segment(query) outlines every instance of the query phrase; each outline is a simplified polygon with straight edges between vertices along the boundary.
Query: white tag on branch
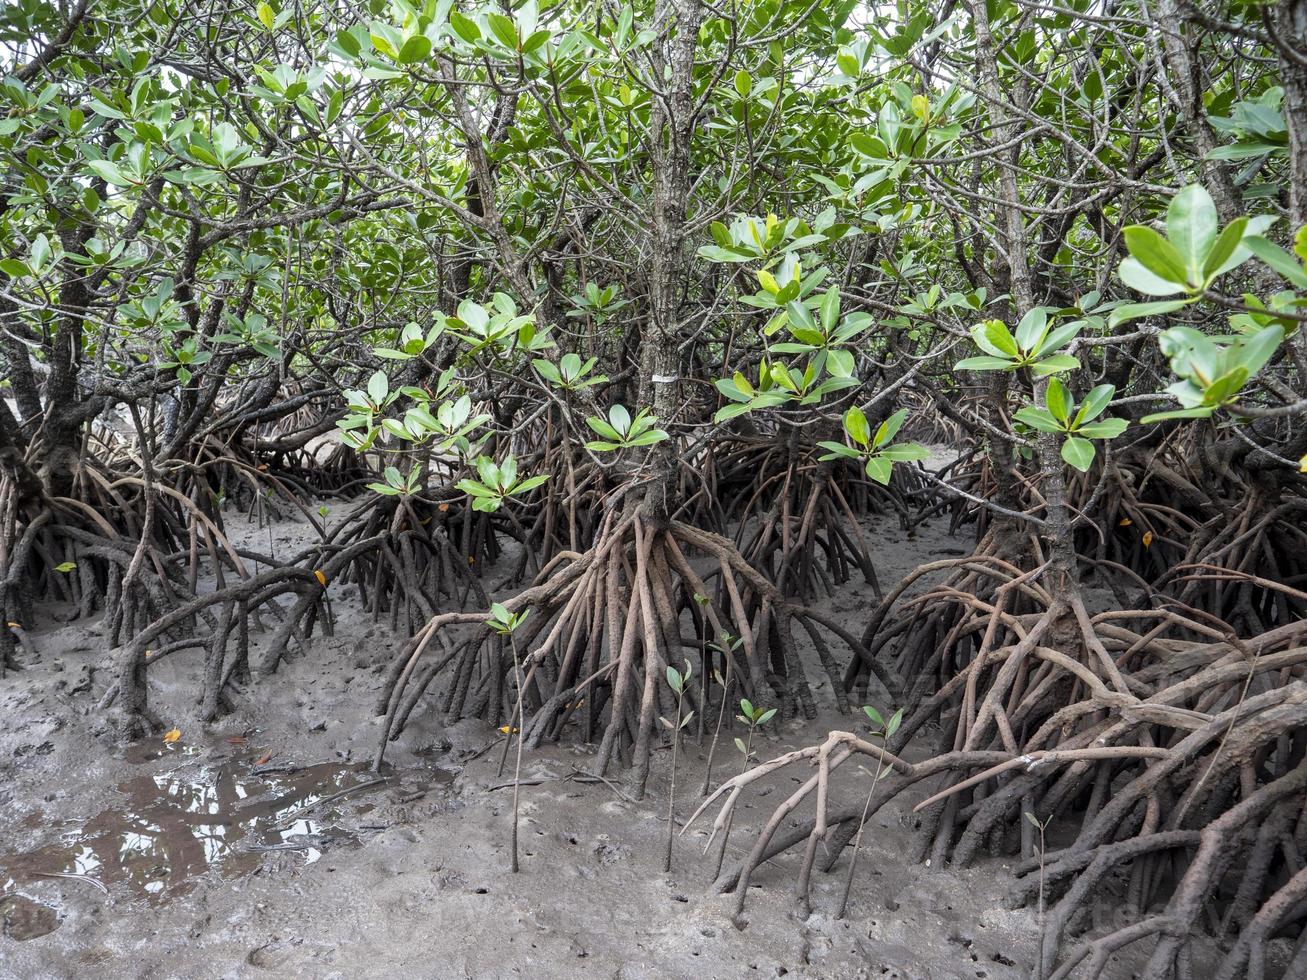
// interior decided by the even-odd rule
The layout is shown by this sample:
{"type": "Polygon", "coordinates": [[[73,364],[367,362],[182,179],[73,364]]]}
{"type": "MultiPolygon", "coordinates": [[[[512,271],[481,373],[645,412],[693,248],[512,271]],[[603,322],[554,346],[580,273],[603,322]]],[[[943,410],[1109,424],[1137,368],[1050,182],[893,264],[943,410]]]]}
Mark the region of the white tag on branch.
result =
{"type": "Polygon", "coordinates": [[[675,383],[680,377],[676,375],[665,375],[655,374],[651,376],[651,381],[656,384],[666,384],[675,383]]]}

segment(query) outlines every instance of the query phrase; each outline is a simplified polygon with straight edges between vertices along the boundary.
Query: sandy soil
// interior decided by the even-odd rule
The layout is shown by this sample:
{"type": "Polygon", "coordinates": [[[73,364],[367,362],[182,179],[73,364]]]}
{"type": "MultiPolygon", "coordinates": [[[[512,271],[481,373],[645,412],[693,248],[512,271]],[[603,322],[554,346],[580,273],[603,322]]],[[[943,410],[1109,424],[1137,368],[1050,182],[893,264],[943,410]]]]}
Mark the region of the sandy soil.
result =
{"type": "MultiPolygon", "coordinates": [[[[670,750],[659,751],[647,799],[635,802],[621,773],[606,782],[584,781],[591,752],[563,745],[530,752],[523,765],[521,874],[508,874],[512,768],[498,775],[503,734],[468,721],[446,730],[428,712],[391,747],[384,780],[365,770],[380,733],[371,711],[383,671],[400,639],[355,613],[346,587],[332,598],[339,621],[334,637],[318,637],[280,672],[244,690],[236,712],[208,730],[195,722],[200,653],[178,653],[150,668],[151,706],[182,731],[171,745],[158,738],[128,749],[115,745],[95,704],[108,679],[108,654],[97,623],[34,624],[35,661],[0,682],[0,978],[129,977],[635,977],[1014,978],[1028,974],[1037,933],[1032,912],[1003,909],[1008,872],[1000,862],[965,870],[928,868],[908,862],[911,817],[902,806],[882,811],[868,827],[848,917],[834,920],[847,857],[828,875],[814,875],[813,915],[799,920],[793,910],[794,857],[781,858],[756,873],[742,930],[731,924],[732,897],[706,893],[714,862],[701,856],[708,820],[676,839],[674,872],[661,873],[670,750]]],[[[870,519],[879,572],[887,587],[921,560],[962,552],[965,545],[927,527],[910,540],[891,518],[870,519]]],[[[855,723],[834,711],[828,682],[820,684],[821,717],[782,724],[757,746],[765,758],[855,723]]],[[[729,856],[741,857],[756,828],[799,777],[783,772],[739,811],[729,856]]],[[[697,804],[706,748],[689,739],[678,778],[677,815],[683,819],[697,804]]],[[[286,551],[302,539],[303,527],[288,522],[263,530],[232,517],[231,532],[286,551]]],[[[826,601],[828,609],[861,624],[874,602],[871,589],[859,581],[826,601]]],[[[740,764],[725,736],[713,771],[724,776],[740,764]]],[[[871,776],[849,773],[837,791],[861,799],[871,776]]]]}

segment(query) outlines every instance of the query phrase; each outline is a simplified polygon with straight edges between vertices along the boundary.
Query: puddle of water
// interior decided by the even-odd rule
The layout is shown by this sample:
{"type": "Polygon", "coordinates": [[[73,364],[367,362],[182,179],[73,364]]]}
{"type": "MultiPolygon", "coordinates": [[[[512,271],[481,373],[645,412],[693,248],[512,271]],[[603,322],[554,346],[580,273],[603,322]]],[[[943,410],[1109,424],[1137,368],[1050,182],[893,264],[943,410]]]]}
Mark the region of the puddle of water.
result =
{"type": "Polygon", "coordinates": [[[253,765],[254,753],[244,753],[190,770],[138,776],[118,785],[127,800],[122,807],[103,811],[81,826],[67,821],[48,822],[38,813],[25,820],[63,831],[58,842],[20,854],[0,855],[0,907],[5,933],[13,938],[35,938],[59,927],[55,911],[16,891],[22,884],[63,879],[79,881],[88,889],[104,886],[113,897],[129,895],[156,906],[191,890],[200,876],[213,868],[226,877],[255,870],[268,852],[286,852],[300,856],[304,864],[315,863],[329,844],[358,841],[342,818],[361,801],[389,788],[424,789],[453,777],[439,772],[375,774],[365,764],[328,763],[298,767],[253,765]]]}

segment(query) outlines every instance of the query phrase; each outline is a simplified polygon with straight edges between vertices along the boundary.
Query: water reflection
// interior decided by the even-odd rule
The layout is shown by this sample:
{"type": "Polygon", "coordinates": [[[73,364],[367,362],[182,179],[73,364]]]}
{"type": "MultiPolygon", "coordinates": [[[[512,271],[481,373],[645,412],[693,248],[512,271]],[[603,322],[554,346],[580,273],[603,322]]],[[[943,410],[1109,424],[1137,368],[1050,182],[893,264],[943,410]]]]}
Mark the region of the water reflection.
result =
{"type": "Polygon", "coordinates": [[[350,804],[400,783],[403,774],[376,775],[361,764],[320,764],[297,768],[256,768],[251,753],[201,767],[198,772],[142,775],[118,786],[128,802],[121,808],[106,810],[79,827],[65,823],[44,824],[62,832],[60,841],[23,854],[0,854],[0,904],[0,911],[31,901],[16,890],[29,882],[85,875],[106,886],[114,897],[128,893],[157,905],[192,889],[198,876],[215,867],[222,874],[239,874],[257,868],[267,851],[290,852],[310,864],[319,859],[326,844],[356,839],[340,822],[350,804]]]}

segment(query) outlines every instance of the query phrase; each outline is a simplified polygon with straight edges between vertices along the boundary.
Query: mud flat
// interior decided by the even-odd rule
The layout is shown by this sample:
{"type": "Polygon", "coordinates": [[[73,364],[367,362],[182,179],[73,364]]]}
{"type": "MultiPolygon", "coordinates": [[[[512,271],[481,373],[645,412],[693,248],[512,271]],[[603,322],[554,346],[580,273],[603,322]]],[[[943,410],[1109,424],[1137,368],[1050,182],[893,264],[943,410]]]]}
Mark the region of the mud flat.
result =
{"type": "MultiPolygon", "coordinates": [[[[1023,977],[1033,962],[1037,932],[1032,911],[1004,908],[1008,872],[1002,863],[935,871],[909,861],[912,815],[903,807],[886,808],[868,826],[848,917],[833,919],[848,857],[813,882],[813,914],[797,919],[791,898],[797,857],[785,855],[755,873],[743,930],[732,923],[733,897],[709,893],[713,861],[702,857],[710,822],[703,819],[676,840],[673,873],[661,873],[669,751],[658,752],[649,794],[633,801],[620,772],[601,782],[589,777],[590,749],[547,746],[525,756],[522,797],[522,872],[508,874],[512,771],[499,772],[503,734],[475,721],[444,728],[431,712],[417,714],[378,774],[369,769],[379,730],[371,711],[385,666],[400,646],[398,637],[353,612],[348,589],[335,597],[336,635],[316,638],[273,678],[251,686],[232,713],[207,730],[194,721],[194,663],[179,654],[150,668],[151,704],[179,733],[172,743],[159,736],[125,749],[114,744],[95,704],[109,677],[97,622],[61,626],[51,618],[30,630],[38,654],[0,688],[0,977],[372,977],[853,977],[946,980],[1023,977]]],[[[807,744],[829,729],[851,727],[823,686],[819,718],[786,722],[759,740],[762,757],[807,744]]],[[[794,784],[782,774],[740,808],[727,860],[742,858],[755,828],[794,784]]],[[[892,581],[924,556],[949,553],[958,543],[928,530],[881,556],[881,581],[892,581]]],[[[682,755],[676,814],[683,820],[696,807],[709,744],[689,737],[682,755]]],[[[874,598],[860,583],[825,600],[830,610],[858,623],[874,598]]],[[[736,770],[740,761],[725,732],[713,768],[720,779],[736,770]]],[[[303,529],[289,524],[247,531],[289,545],[303,529]]]]}

